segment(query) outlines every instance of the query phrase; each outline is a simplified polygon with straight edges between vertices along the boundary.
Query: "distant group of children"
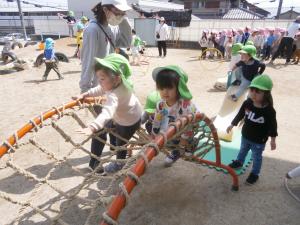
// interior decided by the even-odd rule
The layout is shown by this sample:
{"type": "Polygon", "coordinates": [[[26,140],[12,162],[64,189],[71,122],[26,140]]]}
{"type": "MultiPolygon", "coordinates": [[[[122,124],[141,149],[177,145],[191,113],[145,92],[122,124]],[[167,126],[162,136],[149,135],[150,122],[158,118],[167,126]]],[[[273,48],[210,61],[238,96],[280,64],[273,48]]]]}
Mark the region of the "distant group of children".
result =
{"type": "MultiPolygon", "coordinates": [[[[280,28],[266,28],[252,29],[252,30],[248,27],[235,29],[223,30],[218,32],[214,30],[210,32],[208,30],[204,30],[200,39],[199,42],[202,52],[203,52],[208,48],[215,48],[219,50],[226,59],[231,60],[232,46],[237,43],[240,43],[244,45],[248,42],[254,43],[252,44],[257,48],[256,57],[260,58],[264,60],[269,60],[272,55],[272,62],[279,56],[283,58],[287,58],[294,53],[294,58],[293,62],[297,65],[299,61],[299,57],[295,57],[300,54],[300,35],[299,28],[290,26],[288,29],[280,28]],[[292,39],[288,43],[292,46],[283,46],[282,41],[287,37],[292,39]],[[289,53],[289,49],[291,49],[293,53],[289,53]],[[275,54],[279,50],[278,55],[275,54]]],[[[296,19],[295,25],[300,23],[300,17],[296,19]],[[296,21],[299,20],[299,23],[296,21]]],[[[209,55],[208,57],[214,57],[212,52],[208,51],[209,55]]],[[[207,57],[204,54],[203,57],[207,57]]],[[[289,62],[289,58],[287,61],[289,62]]]]}

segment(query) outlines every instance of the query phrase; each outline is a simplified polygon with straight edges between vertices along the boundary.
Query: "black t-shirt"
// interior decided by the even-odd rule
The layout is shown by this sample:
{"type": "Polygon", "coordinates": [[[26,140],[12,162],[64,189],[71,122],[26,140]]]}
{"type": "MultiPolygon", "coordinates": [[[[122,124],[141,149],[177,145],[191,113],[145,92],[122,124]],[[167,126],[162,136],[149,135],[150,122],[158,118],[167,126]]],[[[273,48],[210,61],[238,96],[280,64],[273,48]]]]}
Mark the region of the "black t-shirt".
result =
{"type": "Polygon", "coordinates": [[[253,63],[249,64],[244,63],[246,62],[240,61],[237,63],[236,64],[237,67],[242,67],[242,71],[243,75],[247,80],[252,81],[255,76],[264,72],[266,66],[265,65],[265,64],[257,60],[253,59],[253,63]]]}
{"type": "Polygon", "coordinates": [[[262,144],[266,143],[268,137],[277,137],[277,129],[276,112],[273,107],[269,105],[262,108],[258,108],[253,105],[253,101],[251,99],[247,99],[242,105],[238,113],[231,123],[235,126],[244,118],[245,122],[242,128],[242,136],[251,141],[262,144]]]}

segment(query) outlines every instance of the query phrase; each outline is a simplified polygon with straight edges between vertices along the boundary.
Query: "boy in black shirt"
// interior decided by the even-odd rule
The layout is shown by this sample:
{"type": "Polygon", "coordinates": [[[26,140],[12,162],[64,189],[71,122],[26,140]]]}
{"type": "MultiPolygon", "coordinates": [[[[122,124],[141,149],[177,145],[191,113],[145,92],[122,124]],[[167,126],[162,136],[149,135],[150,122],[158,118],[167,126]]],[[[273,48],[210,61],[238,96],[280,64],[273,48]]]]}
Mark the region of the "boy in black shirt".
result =
{"type": "Polygon", "coordinates": [[[245,45],[239,52],[241,55],[241,61],[240,61],[231,69],[234,70],[238,67],[242,67],[242,72],[241,83],[239,87],[239,88],[235,94],[231,95],[231,97],[233,101],[237,101],[238,99],[244,92],[247,89],[254,77],[263,73],[265,69],[265,64],[257,60],[256,55],[256,50],[255,46],[251,45],[245,45]]]}
{"type": "Polygon", "coordinates": [[[252,170],[245,183],[252,185],[258,180],[262,162],[262,154],[269,136],[271,137],[271,150],[276,150],[276,144],[275,139],[277,135],[277,129],[276,112],[273,107],[273,103],[271,91],[273,85],[271,79],[266,75],[262,75],[253,79],[250,85],[250,98],[245,101],[244,102],[235,118],[233,120],[231,124],[227,129],[227,133],[244,118],[245,122],[242,129],[242,137],[240,150],[236,160],[233,161],[229,166],[235,169],[241,168],[247,155],[250,148],[252,152],[253,165],[252,170]]]}

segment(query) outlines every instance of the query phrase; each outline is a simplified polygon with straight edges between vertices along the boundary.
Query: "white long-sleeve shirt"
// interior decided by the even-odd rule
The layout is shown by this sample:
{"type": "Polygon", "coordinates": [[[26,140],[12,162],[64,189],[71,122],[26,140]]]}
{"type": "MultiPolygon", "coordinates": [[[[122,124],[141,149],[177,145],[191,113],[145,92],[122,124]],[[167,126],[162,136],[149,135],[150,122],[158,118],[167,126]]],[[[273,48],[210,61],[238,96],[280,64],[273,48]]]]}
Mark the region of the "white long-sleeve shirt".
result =
{"type": "Polygon", "coordinates": [[[142,111],[142,107],[139,101],[136,96],[121,83],[118,87],[110,91],[106,91],[106,92],[102,89],[100,85],[96,87],[89,90],[88,92],[89,96],[95,97],[98,96],[102,96],[106,97],[106,100],[102,107],[102,111],[94,121],[89,125],[98,130],[102,129],[109,120],[113,119],[113,121],[122,126],[131,126],[137,122],[141,119],[142,111]]]}
{"type": "Polygon", "coordinates": [[[164,23],[163,25],[159,24],[156,26],[155,35],[156,40],[159,41],[164,41],[168,40],[168,31],[169,33],[168,25],[164,23]],[[156,34],[159,33],[160,37],[159,39],[157,38],[156,38],[156,34]]]}

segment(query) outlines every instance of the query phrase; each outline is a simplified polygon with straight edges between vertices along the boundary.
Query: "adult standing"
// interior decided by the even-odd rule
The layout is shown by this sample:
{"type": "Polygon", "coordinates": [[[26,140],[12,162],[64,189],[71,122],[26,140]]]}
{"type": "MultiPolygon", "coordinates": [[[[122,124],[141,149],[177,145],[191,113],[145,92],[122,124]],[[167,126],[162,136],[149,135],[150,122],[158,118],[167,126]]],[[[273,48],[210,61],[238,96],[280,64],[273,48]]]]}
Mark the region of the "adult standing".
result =
{"type": "Polygon", "coordinates": [[[59,17],[64,19],[67,20],[67,24],[69,29],[69,36],[72,37],[74,36],[74,25],[76,22],[76,20],[74,16],[74,12],[72,11],[68,11],[68,13],[69,14],[65,15],[58,13],[58,15],[59,17]]]}
{"type": "MultiPolygon", "coordinates": [[[[102,0],[102,2],[97,4],[92,10],[95,16],[95,19],[90,21],[87,27],[85,28],[83,36],[83,44],[81,54],[82,69],[81,78],[79,84],[82,93],[98,85],[98,81],[95,75],[94,69],[95,61],[95,57],[103,58],[115,51],[114,47],[124,47],[126,48],[130,46],[132,37],[131,30],[128,20],[126,17],[126,11],[131,9],[127,4],[126,0],[102,0]]],[[[97,155],[103,143],[94,138],[93,137],[91,144],[91,152],[97,155]]],[[[116,139],[113,135],[110,135],[110,143],[115,146],[116,139]]],[[[89,166],[93,170],[98,167],[99,161],[89,166]]],[[[102,133],[99,137],[104,140],[108,139],[106,133],[102,133]]],[[[104,126],[109,127],[113,127],[114,125],[111,120],[104,126]]],[[[93,107],[98,115],[101,111],[101,108],[97,107],[93,107]]],[[[101,167],[97,172],[101,173],[103,171],[101,167]]]]}
{"type": "Polygon", "coordinates": [[[81,55],[82,69],[81,78],[79,83],[81,92],[85,92],[91,88],[97,86],[98,82],[95,76],[94,69],[94,57],[103,58],[109,54],[114,52],[114,48],[110,42],[109,38],[115,47],[122,47],[126,48],[130,46],[132,37],[131,30],[128,20],[125,16],[127,10],[131,9],[127,4],[126,0],[102,0],[102,2],[96,5],[92,10],[96,18],[90,22],[84,31],[83,40],[83,45],[81,55]]]}
{"type": "Polygon", "coordinates": [[[169,30],[168,26],[165,21],[165,18],[163,17],[162,16],[159,20],[159,24],[156,26],[155,35],[157,42],[158,49],[159,53],[159,57],[162,57],[162,49],[163,51],[163,57],[165,57],[167,53],[167,46],[166,42],[168,38],[168,30],[169,30]]]}
{"type": "Polygon", "coordinates": [[[286,58],[286,63],[287,65],[290,61],[292,55],[293,49],[293,44],[294,38],[297,32],[299,32],[300,28],[300,16],[297,16],[296,20],[288,27],[287,34],[281,40],[278,49],[273,56],[270,62],[270,64],[273,64],[274,60],[279,56],[282,51],[286,48],[286,53],[287,57],[286,58]]]}

